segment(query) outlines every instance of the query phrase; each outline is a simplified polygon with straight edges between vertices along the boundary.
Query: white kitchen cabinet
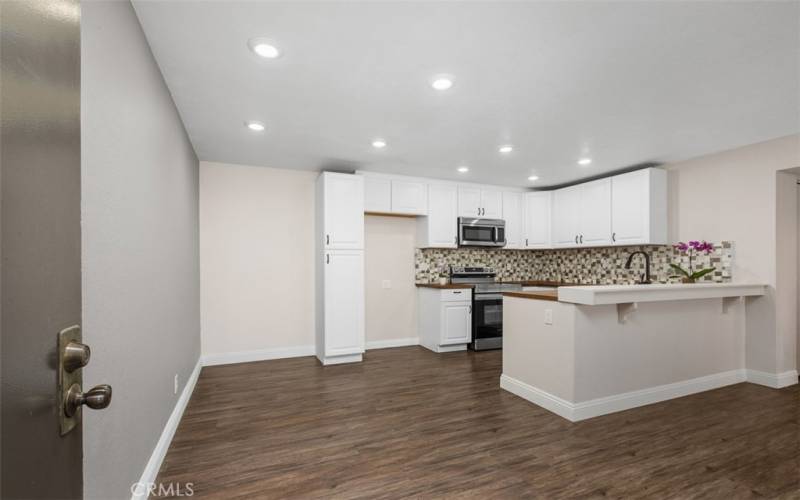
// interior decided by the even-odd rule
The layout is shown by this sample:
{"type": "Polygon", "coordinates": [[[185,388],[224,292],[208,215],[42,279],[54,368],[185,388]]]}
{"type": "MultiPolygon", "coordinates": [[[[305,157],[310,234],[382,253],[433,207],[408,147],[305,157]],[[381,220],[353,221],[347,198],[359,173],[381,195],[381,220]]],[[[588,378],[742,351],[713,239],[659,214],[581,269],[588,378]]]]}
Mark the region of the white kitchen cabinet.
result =
{"type": "Polygon", "coordinates": [[[364,176],[364,211],[375,213],[391,213],[391,194],[392,188],[390,179],[376,176],[364,176]]]}
{"type": "Polygon", "coordinates": [[[552,247],[578,247],[611,245],[611,182],[608,178],[589,182],[553,191],[551,225],[552,247]]]}
{"type": "Polygon", "coordinates": [[[573,247],[578,246],[578,239],[580,220],[580,190],[578,185],[565,188],[559,189],[552,192],[551,229],[553,247],[573,247]]]}
{"type": "Polygon", "coordinates": [[[426,217],[420,217],[417,222],[417,245],[421,248],[457,248],[457,211],[458,203],[456,186],[445,184],[429,184],[428,189],[428,213],[426,217]]]}
{"type": "Polygon", "coordinates": [[[331,364],[361,361],[365,342],[364,311],[365,307],[364,272],[364,177],[358,175],[324,172],[317,178],[316,193],[316,226],[318,233],[316,240],[315,256],[316,264],[315,321],[317,358],[324,364],[331,364]]]}
{"type": "Polygon", "coordinates": [[[466,349],[466,345],[471,341],[472,307],[471,303],[472,293],[471,289],[442,289],[419,287],[418,292],[418,322],[421,345],[435,352],[446,352],[466,349]]]}
{"type": "Polygon", "coordinates": [[[459,216],[468,217],[475,217],[499,219],[503,217],[502,204],[502,191],[497,189],[468,186],[458,186],[458,212],[459,216]]]}
{"type": "Polygon", "coordinates": [[[523,240],[523,248],[530,249],[545,249],[551,247],[551,207],[552,193],[547,191],[525,193],[523,215],[524,223],[523,240]]]}
{"type": "Polygon", "coordinates": [[[445,302],[441,304],[442,332],[441,346],[457,344],[465,344],[471,342],[471,303],[461,302],[451,303],[445,302]]]}
{"type": "Polygon", "coordinates": [[[481,189],[476,187],[460,187],[458,189],[458,215],[462,217],[481,217],[482,210],[481,203],[481,189]]]}
{"type": "Polygon", "coordinates": [[[603,246],[611,244],[611,178],[606,178],[579,185],[580,198],[579,221],[579,246],[603,246]]]}
{"type": "Polygon", "coordinates": [[[323,240],[325,250],[342,249],[363,249],[364,243],[364,177],[357,175],[327,172],[323,172],[318,179],[317,186],[318,208],[321,212],[322,230],[319,235],[323,240]]]}
{"type": "Polygon", "coordinates": [[[611,177],[611,200],[612,245],[667,244],[667,171],[660,169],[649,168],[611,177]]]}
{"type": "Polygon", "coordinates": [[[505,224],[506,249],[521,249],[525,246],[524,238],[523,193],[506,191],[502,193],[502,212],[504,216],[505,224]]]}
{"type": "Polygon", "coordinates": [[[376,174],[360,174],[359,177],[364,177],[364,211],[368,213],[385,214],[420,215],[426,215],[428,202],[427,195],[427,183],[422,180],[400,176],[396,177],[376,174]]]}
{"type": "Polygon", "coordinates": [[[428,202],[427,183],[419,182],[399,180],[391,179],[391,209],[392,213],[413,215],[426,215],[428,208],[428,202]]]}
{"type": "Polygon", "coordinates": [[[493,219],[503,219],[503,195],[502,191],[491,189],[481,189],[481,199],[482,213],[481,217],[493,219]]]}
{"type": "Polygon", "coordinates": [[[325,364],[333,364],[345,362],[360,361],[365,347],[365,323],[364,256],[363,250],[331,250],[325,252],[322,277],[323,282],[322,329],[317,349],[318,358],[325,364]]]}

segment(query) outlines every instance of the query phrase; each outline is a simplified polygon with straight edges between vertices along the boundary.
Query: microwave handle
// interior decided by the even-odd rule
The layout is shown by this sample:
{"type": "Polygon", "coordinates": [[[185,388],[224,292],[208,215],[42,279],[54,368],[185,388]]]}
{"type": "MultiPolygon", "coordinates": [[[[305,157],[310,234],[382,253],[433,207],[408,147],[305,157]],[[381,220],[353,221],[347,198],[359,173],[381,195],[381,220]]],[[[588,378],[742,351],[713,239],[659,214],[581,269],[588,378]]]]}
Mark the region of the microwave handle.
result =
{"type": "MultiPolygon", "coordinates": [[[[499,243],[500,237],[500,228],[496,227],[493,227],[493,240],[495,243],[499,243]]],[[[505,241],[505,238],[503,238],[503,241],[505,241]]]]}

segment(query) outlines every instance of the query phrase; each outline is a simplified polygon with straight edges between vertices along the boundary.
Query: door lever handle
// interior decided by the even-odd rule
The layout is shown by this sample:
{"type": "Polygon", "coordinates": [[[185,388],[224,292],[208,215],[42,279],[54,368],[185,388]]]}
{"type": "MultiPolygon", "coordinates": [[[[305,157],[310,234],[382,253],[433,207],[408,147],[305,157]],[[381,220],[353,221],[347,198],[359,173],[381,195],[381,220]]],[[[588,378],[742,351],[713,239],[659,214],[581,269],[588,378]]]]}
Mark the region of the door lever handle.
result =
{"type": "Polygon", "coordinates": [[[112,389],[110,385],[104,384],[96,386],[84,393],[78,384],[73,384],[68,391],[64,403],[64,412],[67,417],[72,417],[77,411],[80,406],[85,405],[93,409],[103,409],[109,406],[112,396],[112,389]]]}

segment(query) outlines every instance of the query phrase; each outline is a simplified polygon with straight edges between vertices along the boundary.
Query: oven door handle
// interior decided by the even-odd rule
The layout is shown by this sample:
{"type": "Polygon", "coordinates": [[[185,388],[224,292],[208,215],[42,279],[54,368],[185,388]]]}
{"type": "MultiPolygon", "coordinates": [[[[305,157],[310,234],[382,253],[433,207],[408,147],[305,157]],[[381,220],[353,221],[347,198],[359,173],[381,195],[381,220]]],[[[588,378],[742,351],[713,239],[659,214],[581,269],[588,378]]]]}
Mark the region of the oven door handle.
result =
{"type": "Polygon", "coordinates": [[[474,296],[474,300],[477,301],[485,301],[498,300],[502,300],[503,296],[499,293],[495,294],[493,293],[489,293],[491,294],[475,294],[474,296]]]}

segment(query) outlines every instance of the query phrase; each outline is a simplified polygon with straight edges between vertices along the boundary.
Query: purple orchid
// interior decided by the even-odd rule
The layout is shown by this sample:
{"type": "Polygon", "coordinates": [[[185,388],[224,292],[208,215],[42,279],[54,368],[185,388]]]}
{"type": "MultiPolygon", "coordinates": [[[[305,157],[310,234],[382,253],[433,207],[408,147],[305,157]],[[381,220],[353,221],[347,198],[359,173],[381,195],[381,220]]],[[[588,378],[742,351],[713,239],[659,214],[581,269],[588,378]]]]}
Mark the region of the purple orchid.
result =
{"type": "Polygon", "coordinates": [[[671,268],[680,273],[674,276],[681,276],[684,282],[692,283],[703,276],[715,270],[713,267],[700,270],[695,272],[693,266],[693,258],[695,253],[703,252],[707,254],[711,253],[714,249],[713,244],[706,241],[691,240],[687,243],[683,242],[679,242],[672,247],[681,253],[689,256],[689,267],[688,271],[684,269],[678,264],[670,264],[671,268]]]}

